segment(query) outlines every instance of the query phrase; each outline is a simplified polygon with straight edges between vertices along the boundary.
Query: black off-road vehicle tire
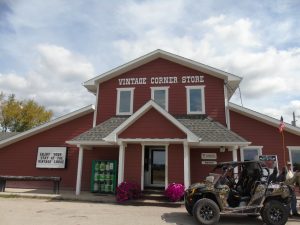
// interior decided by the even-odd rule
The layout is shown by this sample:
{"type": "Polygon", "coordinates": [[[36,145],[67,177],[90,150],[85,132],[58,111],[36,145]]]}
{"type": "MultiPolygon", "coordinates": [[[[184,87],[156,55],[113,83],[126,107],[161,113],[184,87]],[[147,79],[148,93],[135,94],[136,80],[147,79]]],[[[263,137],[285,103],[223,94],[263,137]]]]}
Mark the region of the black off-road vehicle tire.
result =
{"type": "Polygon", "coordinates": [[[187,203],[185,203],[185,207],[187,211],[190,216],[193,216],[193,210],[189,205],[188,207],[187,203]]]}
{"type": "Polygon", "coordinates": [[[277,200],[273,200],[266,202],[261,212],[261,216],[263,221],[268,225],[283,225],[287,222],[288,218],[288,211],[284,204],[277,200]]]}
{"type": "Polygon", "coordinates": [[[218,222],[220,218],[220,210],[218,205],[212,200],[207,198],[203,198],[203,199],[198,200],[195,204],[193,208],[193,215],[196,220],[201,224],[206,225],[210,225],[214,224],[218,222]]]}

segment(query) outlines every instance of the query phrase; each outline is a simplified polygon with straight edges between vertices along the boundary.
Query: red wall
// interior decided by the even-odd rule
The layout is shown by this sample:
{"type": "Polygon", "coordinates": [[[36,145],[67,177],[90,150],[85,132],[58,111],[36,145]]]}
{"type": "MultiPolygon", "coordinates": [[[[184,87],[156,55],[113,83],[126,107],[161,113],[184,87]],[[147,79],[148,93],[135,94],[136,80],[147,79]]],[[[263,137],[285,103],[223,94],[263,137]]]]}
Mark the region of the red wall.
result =
{"type": "Polygon", "coordinates": [[[223,84],[223,80],[180,65],[163,59],[159,58],[130,71],[117,77],[100,84],[99,88],[100,88],[98,101],[97,118],[97,124],[101,123],[116,114],[116,110],[117,88],[124,87],[135,87],[134,94],[134,103],[133,107],[135,112],[138,109],[151,99],[151,87],[158,86],[170,86],[169,91],[169,112],[173,115],[187,115],[186,90],[185,86],[200,85],[205,85],[205,102],[206,114],[207,114],[221,123],[225,125],[224,89],[223,84]],[[180,84],[182,83],[173,84],[151,85],[149,81],[146,85],[141,85],[119,86],[118,78],[143,77],[178,76],[178,78],[188,75],[204,75],[204,83],[194,84],[180,84]]]}
{"type": "Polygon", "coordinates": [[[142,146],[139,144],[128,144],[125,150],[125,154],[124,173],[124,181],[128,181],[137,183],[137,184],[141,185],[141,166],[142,150],[142,146]]]}
{"type": "MultiPolygon", "coordinates": [[[[93,112],[89,114],[63,124],[10,145],[1,149],[0,150],[0,175],[21,175],[44,176],[58,176],[62,177],[61,186],[66,188],[75,187],[76,181],[78,151],[77,147],[67,145],[65,141],[69,140],[92,127],[93,112]],[[38,147],[43,147],[60,146],[68,146],[67,159],[67,169],[36,169],[36,162],[38,147]]],[[[52,183],[42,182],[24,182],[24,185],[20,182],[13,182],[12,185],[22,187],[52,187],[52,183]]]]}
{"type": "Polygon", "coordinates": [[[201,148],[197,149],[195,148],[191,148],[190,151],[191,174],[191,183],[202,182],[208,174],[212,171],[215,166],[216,165],[204,165],[202,164],[201,153],[217,153],[217,162],[221,162],[232,161],[232,153],[227,150],[224,152],[220,152],[220,150],[218,149],[205,149],[201,148]]]}
{"type": "Polygon", "coordinates": [[[162,115],[154,109],[152,108],[130,126],[124,131],[119,135],[119,138],[183,138],[181,139],[186,138],[186,134],[184,133],[174,125],[167,119],[162,115]]]}
{"type": "Polygon", "coordinates": [[[168,146],[168,183],[173,183],[173,182],[177,183],[181,183],[184,184],[184,159],[183,161],[184,156],[183,149],[183,145],[181,144],[172,144],[168,146]]]}
{"type": "MultiPolygon", "coordinates": [[[[263,146],[262,150],[262,154],[277,154],[279,162],[279,168],[283,167],[283,156],[282,137],[279,131],[278,127],[274,127],[258,121],[245,116],[234,111],[230,111],[231,123],[231,129],[250,142],[252,142],[251,146],[263,146]]],[[[286,132],[284,132],[285,146],[300,146],[300,137],[296,135],[286,132]]],[[[289,160],[288,151],[286,147],[286,160],[289,160]]]]}

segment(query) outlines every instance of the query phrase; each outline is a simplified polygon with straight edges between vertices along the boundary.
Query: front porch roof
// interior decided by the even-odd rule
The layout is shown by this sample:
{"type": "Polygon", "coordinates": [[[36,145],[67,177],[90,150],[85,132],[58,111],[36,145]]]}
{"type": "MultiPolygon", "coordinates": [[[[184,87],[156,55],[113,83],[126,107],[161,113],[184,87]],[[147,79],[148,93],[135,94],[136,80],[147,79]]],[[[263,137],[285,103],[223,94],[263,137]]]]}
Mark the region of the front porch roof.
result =
{"type": "MultiPolygon", "coordinates": [[[[212,146],[215,142],[215,146],[222,145],[226,146],[235,145],[249,145],[250,143],[243,138],[237,134],[227,129],[226,127],[207,116],[203,115],[196,115],[174,116],[170,115],[167,111],[163,111],[163,113],[172,118],[171,122],[176,124],[182,126],[182,130],[184,130],[188,133],[197,138],[198,142],[197,143],[193,142],[195,144],[212,146]]],[[[114,116],[91,129],[81,134],[66,143],[72,144],[83,145],[93,145],[97,144],[100,145],[111,144],[112,142],[116,142],[116,140],[107,137],[117,136],[118,131],[122,131],[122,127],[126,127],[134,122],[133,115],[129,117],[121,116],[114,116]]],[[[157,104],[156,104],[151,101],[148,105],[151,109],[152,107],[161,111],[161,108],[157,108],[157,104]]]]}

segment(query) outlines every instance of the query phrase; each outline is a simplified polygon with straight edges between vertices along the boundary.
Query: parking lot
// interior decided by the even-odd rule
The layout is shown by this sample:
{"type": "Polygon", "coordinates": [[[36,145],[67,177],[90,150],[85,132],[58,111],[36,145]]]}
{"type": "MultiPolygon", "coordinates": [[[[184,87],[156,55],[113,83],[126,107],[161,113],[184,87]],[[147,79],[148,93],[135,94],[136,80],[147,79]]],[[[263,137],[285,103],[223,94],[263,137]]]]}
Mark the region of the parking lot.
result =
{"type": "MultiPolygon", "coordinates": [[[[127,205],[111,204],[92,203],[64,201],[58,201],[39,199],[15,198],[0,198],[0,225],[33,225],[37,224],[42,225],[51,225],[55,224],[72,225],[87,225],[92,224],[119,225],[140,225],[155,225],[166,224],[189,225],[195,225],[197,224],[192,217],[187,214],[184,208],[180,207],[131,206],[127,205]]],[[[227,216],[221,218],[220,224],[239,224],[243,223],[245,225],[263,224],[259,218],[237,217],[227,216]]],[[[290,219],[287,225],[300,224],[300,219],[290,219]]]]}

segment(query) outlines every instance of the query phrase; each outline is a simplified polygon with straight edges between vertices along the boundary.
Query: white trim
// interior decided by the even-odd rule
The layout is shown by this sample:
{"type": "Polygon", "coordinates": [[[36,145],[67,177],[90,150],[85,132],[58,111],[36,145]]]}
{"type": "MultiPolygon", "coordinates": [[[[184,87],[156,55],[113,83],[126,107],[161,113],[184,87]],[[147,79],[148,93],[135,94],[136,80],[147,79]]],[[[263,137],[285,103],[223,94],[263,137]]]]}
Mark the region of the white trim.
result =
{"type": "Polygon", "coordinates": [[[167,189],[168,185],[168,151],[169,153],[168,149],[168,145],[165,145],[165,189],[167,189]]]}
{"type": "Polygon", "coordinates": [[[232,90],[230,93],[230,98],[238,86],[242,79],[242,78],[232,74],[200,63],[168,52],[158,49],[156,50],[136,59],[133,60],[125,64],[115,68],[107,72],[93,78],[87,81],[82,84],[90,91],[95,93],[97,84],[101,83],[118,76],[122,74],[138,67],[145,64],[158,58],[162,58],[167,60],[193,69],[213,76],[227,81],[232,90]]]}
{"type": "Polygon", "coordinates": [[[178,128],[187,134],[187,140],[190,142],[199,142],[201,139],[194,134],[182,124],[166,111],[163,109],[156,103],[152,100],[150,100],[132,115],[124,122],[118,127],[108,135],[103,140],[110,142],[117,142],[117,136],[123,131],[136,121],[138,119],[141,117],[152,108],[156,109],[161,114],[178,128]]]}
{"type": "Polygon", "coordinates": [[[221,146],[228,147],[232,146],[236,146],[245,147],[250,145],[252,143],[250,142],[200,142],[198,143],[194,143],[190,144],[190,146],[195,147],[214,147],[219,148],[221,146]]]}
{"type": "Polygon", "coordinates": [[[291,151],[300,151],[300,146],[287,146],[289,153],[289,160],[291,163],[291,168],[293,171],[293,161],[291,151]]]}
{"type": "Polygon", "coordinates": [[[245,150],[249,150],[252,149],[250,150],[256,149],[258,153],[258,157],[260,155],[262,155],[262,150],[263,146],[249,146],[245,147],[241,147],[240,149],[240,153],[241,161],[244,161],[244,152],[245,150]]]}
{"type": "Polygon", "coordinates": [[[99,88],[100,90],[99,85],[97,89],[96,101],[94,113],[93,120],[93,127],[95,127],[96,126],[97,116],[98,109],[99,105],[100,105],[98,101],[99,101],[99,88]]]}
{"type": "Polygon", "coordinates": [[[156,139],[146,138],[135,138],[137,139],[131,138],[128,139],[124,138],[118,138],[118,141],[122,141],[130,143],[143,143],[149,145],[162,145],[158,143],[162,143],[164,146],[167,143],[182,143],[182,142],[187,140],[185,139],[173,139],[165,138],[167,139],[162,139],[154,138],[156,139]]]}
{"type": "Polygon", "coordinates": [[[79,147],[78,158],[77,174],[76,185],[76,195],[80,195],[81,189],[81,184],[82,172],[83,156],[83,152],[84,150],[82,146],[79,147]]]}
{"type": "Polygon", "coordinates": [[[2,148],[6,146],[34,135],[50,129],[70,121],[88,114],[94,111],[94,107],[93,105],[89,105],[89,106],[83,108],[57,118],[49,122],[43,124],[37,127],[33,128],[29,130],[0,141],[0,148],[2,148]]]}
{"type": "Polygon", "coordinates": [[[117,96],[116,111],[116,115],[132,115],[133,111],[133,106],[134,102],[133,104],[134,98],[134,89],[136,88],[132,87],[130,88],[117,88],[117,96]],[[129,106],[130,111],[128,112],[119,112],[120,106],[120,95],[121,91],[130,91],[130,108],[129,106]]]}
{"type": "Polygon", "coordinates": [[[164,90],[165,92],[165,108],[164,108],[167,112],[169,108],[169,86],[165,87],[151,87],[151,98],[154,102],[155,101],[154,98],[154,92],[157,90],[164,90]]]}
{"type": "Polygon", "coordinates": [[[142,152],[141,156],[142,154],[141,165],[141,189],[143,192],[144,188],[144,172],[145,174],[144,170],[144,166],[145,162],[144,163],[145,153],[145,146],[146,145],[142,144],[142,152]]]}
{"type": "MultiPolygon", "coordinates": [[[[280,123],[280,120],[276,119],[249,109],[247,108],[242,107],[233,103],[229,103],[229,109],[245,116],[256,120],[272,126],[278,128],[280,123]]],[[[287,123],[284,123],[285,125],[284,131],[287,132],[295,134],[299,136],[300,136],[300,129],[299,127],[295,127],[287,123]]]]}
{"type": "Polygon", "coordinates": [[[121,142],[119,148],[119,153],[118,170],[118,185],[122,183],[124,180],[124,168],[125,152],[125,146],[123,142],[121,142]]]}
{"type": "Polygon", "coordinates": [[[228,90],[224,82],[224,94],[225,110],[225,116],[227,128],[230,130],[231,129],[230,118],[229,106],[228,95],[228,90]]]}
{"type": "Polygon", "coordinates": [[[205,87],[204,85],[200,85],[198,86],[185,86],[186,88],[186,93],[187,109],[187,114],[205,114],[205,93],[204,89],[205,87]],[[201,103],[201,109],[203,110],[199,111],[190,111],[190,90],[201,90],[201,98],[202,96],[201,103]]]}
{"type": "Polygon", "coordinates": [[[117,144],[116,143],[112,143],[104,141],[79,141],[73,140],[75,141],[69,140],[71,141],[66,141],[67,144],[74,145],[79,145],[94,146],[117,146],[117,144]]]}
{"type": "Polygon", "coordinates": [[[183,143],[184,149],[184,185],[186,189],[190,186],[190,150],[187,142],[185,142],[183,143]]]}

